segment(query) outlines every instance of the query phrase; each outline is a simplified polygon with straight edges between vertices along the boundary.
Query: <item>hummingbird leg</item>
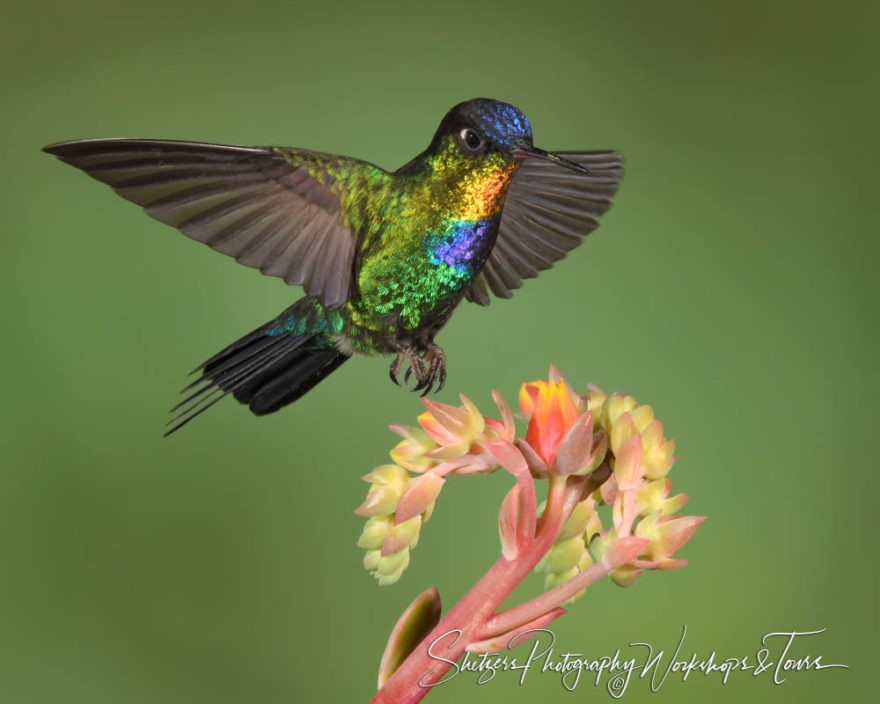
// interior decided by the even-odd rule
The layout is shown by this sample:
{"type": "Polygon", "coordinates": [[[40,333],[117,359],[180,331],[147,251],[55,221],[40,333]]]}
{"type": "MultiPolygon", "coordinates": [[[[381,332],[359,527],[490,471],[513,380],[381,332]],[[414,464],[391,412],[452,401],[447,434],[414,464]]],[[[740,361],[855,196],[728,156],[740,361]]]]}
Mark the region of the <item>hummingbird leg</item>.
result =
{"type": "MultiPolygon", "coordinates": [[[[400,387],[399,375],[404,362],[408,362],[408,367],[404,375],[403,384],[407,384],[412,374],[414,374],[419,384],[421,384],[426,375],[424,364],[417,351],[411,347],[399,346],[397,356],[391,364],[389,370],[389,375],[392,381],[400,387]]],[[[421,388],[417,385],[416,389],[421,388]]]]}
{"type": "Polygon", "coordinates": [[[445,353],[442,348],[432,342],[428,346],[424,355],[424,360],[428,365],[427,372],[424,377],[414,389],[414,391],[423,390],[422,397],[433,391],[438,392],[444,387],[446,380],[446,369],[445,371],[446,358],[445,353]]]}

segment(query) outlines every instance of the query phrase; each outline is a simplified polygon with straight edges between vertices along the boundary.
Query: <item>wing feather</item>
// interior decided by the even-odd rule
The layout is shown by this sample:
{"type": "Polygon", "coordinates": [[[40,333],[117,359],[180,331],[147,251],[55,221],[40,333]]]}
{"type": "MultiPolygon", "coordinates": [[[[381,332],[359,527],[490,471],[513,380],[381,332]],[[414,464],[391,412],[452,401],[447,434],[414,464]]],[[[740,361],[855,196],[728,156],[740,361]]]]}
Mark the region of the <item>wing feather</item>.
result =
{"type": "Polygon", "coordinates": [[[379,168],[356,160],[290,148],[246,147],[190,142],[131,139],[96,139],[57,143],[44,150],[113,188],[122,197],[143,207],[150,216],[245,264],[299,286],[331,308],[348,300],[357,234],[348,227],[342,199],[350,182],[367,168],[383,174],[379,168]]]}
{"type": "Polygon", "coordinates": [[[485,306],[490,302],[489,292],[500,298],[507,298],[528,279],[549,268],[579,244],[585,236],[598,227],[598,217],[608,210],[623,173],[621,156],[615,151],[594,151],[590,152],[560,152],[559,156],[588,168],[590,175],[579,173],[546,161],[528,160],[520,167],[508,191],[501,220],[497,242],[482,271],[466,293],[467,299],[485,306]]]}

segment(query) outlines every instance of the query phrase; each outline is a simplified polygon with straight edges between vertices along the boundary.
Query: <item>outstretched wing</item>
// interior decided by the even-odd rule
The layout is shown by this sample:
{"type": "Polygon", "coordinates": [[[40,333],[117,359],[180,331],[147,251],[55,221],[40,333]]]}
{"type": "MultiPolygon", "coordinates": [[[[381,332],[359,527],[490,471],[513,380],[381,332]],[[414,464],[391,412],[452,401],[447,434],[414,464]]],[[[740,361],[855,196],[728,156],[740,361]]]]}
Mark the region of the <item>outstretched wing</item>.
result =
{"type": "Polygon", "coordinates": [[[289,284],[298,284],[328,307],[340,306],[348,299],[357,234],[352,232],[344,203],[346,184],[366,168],[378,169],[357,160],[298,149],[270,147],[256,148],[176,141],[131,139],[90,139],[48,145],[44,150],[113,188],[120,196],[141,206],[155,219],[178,228],[182,233],[269,275],[281,277],[289,284]]]}
{"type": "Polygon", "coordinates": [[[520,166],[507,193],[496,243],[481,273],[467,291],[466,298],[483,306],[490,303],[489,291],[502,299],[511,297],[513,290],[522,286],[523,279],[535,277],[580,244],[584,237],[598,226],[597,218],[608,209],[623,173],[621,156],[613,151],[592,151],[588,152],[558,152],[559,156],[583,166],[590,171],[589,175],[570,170],[548,161],[527,160],[520,166]]]}

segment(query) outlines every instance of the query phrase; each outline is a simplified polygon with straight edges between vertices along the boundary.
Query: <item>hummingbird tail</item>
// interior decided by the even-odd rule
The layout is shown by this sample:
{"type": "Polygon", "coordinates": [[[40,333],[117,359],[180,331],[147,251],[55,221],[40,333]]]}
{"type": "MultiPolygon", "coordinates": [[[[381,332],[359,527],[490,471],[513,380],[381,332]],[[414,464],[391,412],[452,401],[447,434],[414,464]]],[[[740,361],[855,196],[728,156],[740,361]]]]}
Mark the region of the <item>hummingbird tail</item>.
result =
{"type": "Polygon", "coordinates": [[[189,396],[171,410],[177,415],[170,421],[166,436],[176,431],[230,393],[241,403],[247,405],[255,415],[269,414],[297,400],[345,362],[350,356],[337,350],[325,332],[306,332],[304,321],[297,317],[302,301],[285,311],[282,315],[239,339],[200,365],[193,373],[201,372],[199,378],[182,390],[189,396]]]}

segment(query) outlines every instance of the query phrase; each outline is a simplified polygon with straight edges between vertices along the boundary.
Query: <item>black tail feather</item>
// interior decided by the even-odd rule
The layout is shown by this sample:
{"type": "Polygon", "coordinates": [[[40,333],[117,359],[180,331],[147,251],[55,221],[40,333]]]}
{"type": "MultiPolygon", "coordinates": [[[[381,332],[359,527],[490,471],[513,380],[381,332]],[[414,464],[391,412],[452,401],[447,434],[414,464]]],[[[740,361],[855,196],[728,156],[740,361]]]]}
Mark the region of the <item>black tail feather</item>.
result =
{"type": "Polygon", "coordinates": [[[254,414],[263,415],[273,412],[295,401],[319,383],[350,357],[340,353],[334,348],[303,350],[281,374],[261,373],[258,379],[243,386],[234,392],[235,397],[242,403],[247,403],[254,414]]]}
{"type": "MultiPolygon", "coordinates": [[[[277,344],[268,353],[253,359],[253,355],[244,356],[234,364],[226,364],[221,372],[204,373],[198,379],[182,389],[181,393],[193,392],[170,410],[173,413],[183,408],[207,392],[211,392],[208,396],[221,392],[229,393],[235,390],[240,383],[245,383],[250,377],[279,358],[297,347],[296,340],[288,338],[283,344],[277,344]]],[[[202,403],[204,399],[195,403],[202,403]]]]}
{"type": "Polygon", "coordinates": [[[310,334],[297,336],[287,333],[270,335],[268,331],[277,328],[277,319],[257,329],[227,347],[196,368],[193,373],[201,372],[201,376],[182,390],[188,396],[171,410],[178,414],[169,422],[170,428],[165,435],[174,433],[230,393],[241,403],[246,404],[255,415],[263,415],[276,411],[298,399],[341,365],[349,356],[338,351],[324,336],[310,334]]]}

